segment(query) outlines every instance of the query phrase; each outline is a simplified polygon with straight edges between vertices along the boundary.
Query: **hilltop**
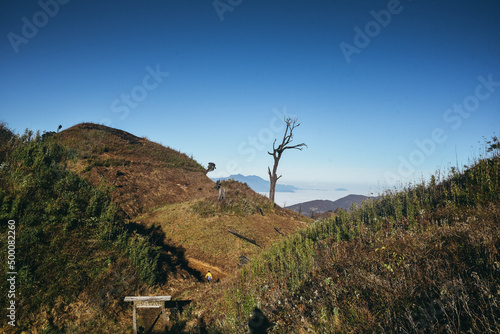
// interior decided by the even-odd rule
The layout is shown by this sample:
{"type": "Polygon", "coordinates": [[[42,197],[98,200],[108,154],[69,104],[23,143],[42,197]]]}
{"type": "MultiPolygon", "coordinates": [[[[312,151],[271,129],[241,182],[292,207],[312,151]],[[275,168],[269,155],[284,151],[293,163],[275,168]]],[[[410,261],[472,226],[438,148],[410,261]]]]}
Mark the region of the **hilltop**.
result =
{"type": "Polygon", "coordinates": [[[76,162],[76,152],[61,145],[53,135],[27,131],[22,135],[16,135],[0,127],[0,131],[9,138],[0,162],[0,219],[1,225],[0,244],[7,245],[7,221],[11,221],[9,244],[15,245],[15,253],[10,254],[9,266],[7,270],[7,247],[1,247],[0,254],[4,278],[0,283],[0,291],[9,291],[7,277],[15,279],[15,292],[8,298],[0,299],[0,307],[6,310],[8,302],[15,302],[15,327],[6,324],[5,319],[0,324],[2,333],[62,333],[129,332],[129,307],[122,302],[125,295],[167,293],[180,284],[185,286],[196,284],[198,277],[186,264],[183,254],[163,243],[156,242],[155,237],[162,237],[160,232],[146,229],[132,222],[126,222],[124,214],[110,198],[114,188],[104,182],[94,185],[70,170],[68,166],[76,162]],[[16,273],[7,276],[7,271],[16,273]]]}
{"type": "Polygon", "coordinates": [[[113,199],[130,218],[156,207],[168,203],[175,203],[207,196],[214,193],[214,183],[206,176],[205,169],[197,162],[183,153],[144,138],[140,138],[124,131],[92,123],[82,123],[65,130],[55,136],[60,143],[75,150],[78,154],[77,164],[70,165],[71,169],[95,185],[104,182],[114,187],[113,199]]]}
{"type": "MultiPolygon", "coordinates": [[[[170,295],[181,304],[201,300],[209,287],[201,281],[207,270],[213,271],[215,280],[225,280],[237,272],[242,265],[258,255],[276,241],[306,226],[311,221],[291,211],[279,207],[240,182],[222,181],[228,198],[218,201],[218,193],[202,165],[181,152],[124,131],[92,123],[82,123],[58,133],[51,132],[42,134],[28,130],[22,135],[14,134],[2,124],[0,128],[0,141],[4,144],[0,153],[0,216],[4,222],[13,218],[17,223],[19,276],[18,289],[19,296],[18,319],[19,328],[32,332],[79,332],[94,333],[97,327],[101,332],[128,333],[131,327],[130,306],[122,301],[125,295],[170,295]]],[[[143,316],[141,321],[152,324],[155,317],[143,316]]],[[[1,232],[0,241],[6,242],[7,233],[1,232]]],[[[6,258],[6,248],[1,248],[0,256],[6,258]]],[[[7,281],[2,279],[1,288],[5,292],[7,281]]],[[[12,327],[0,327],[10,332],[12,327]]],[[[4,309],[6,300],[0,303],[4,309]]]]}
{"type": "Polygon", "coordinates": [[[284,234],[290,233],[301,227],[305,227],[304,219],[292,212],[275,206],[265,197],[258,194],[249,187],[237,181],[229,180],[222,183],[226,189],[227,199],[223,201],[218,201],[218,191],[214,188],[215,184],[206,174],[205,168],[188,156],[180,152],[126,132],[101,125],[89,123],[83,123],[63,131],[55,136],[58,141],[78,152],[78,159],[70,168],[96,186],[105,182],[113,187],[112,198],[116,205],[126,212],[130,220],[151,229],[160,229],[165,236],[163,242],[182,249],[189,261],[190,266],[204,272],[210,268],[225,274],[238,268],[237,264],[241,253],[251,257],[262,249],[230,235],[228,230],[233,230],[255,240],[263,248],[282,236],[275,228],[284,234]]]}

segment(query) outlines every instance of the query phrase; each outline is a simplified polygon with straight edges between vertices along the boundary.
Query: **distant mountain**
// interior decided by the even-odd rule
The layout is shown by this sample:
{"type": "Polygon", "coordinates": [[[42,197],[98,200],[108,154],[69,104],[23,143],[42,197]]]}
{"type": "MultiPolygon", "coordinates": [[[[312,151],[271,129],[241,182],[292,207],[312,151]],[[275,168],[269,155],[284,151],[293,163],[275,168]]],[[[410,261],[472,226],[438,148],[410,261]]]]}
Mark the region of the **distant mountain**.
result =
{"type": "Polygon", "coordinates": [[[327,200],[315,200],[296,204],[285,207],[296,212],[300,212],[305,215],[308,215],[311,211],[316,214],[325,212],[330,211],[334,211],[340,208],[346,210],[351,208],[353,203],[360,203],[363,201],[372,197],[351,194],[335,201],[327,200]]]}
{"type": "MultiPolygon", "coordinates": [[[[256,192],[269,192],[270,182],[261,178],[261,177],[254,175],[245,176],[241,174],[233,175],[223,178],[212,178],[213,181],[221,180],[222,181],[230,179],[244,183],[246,183],[250,188],[256,192]]],[[[294,192],[301,189],[294,186],[288,185],[276,184],[276,192],[294,192]]]]}

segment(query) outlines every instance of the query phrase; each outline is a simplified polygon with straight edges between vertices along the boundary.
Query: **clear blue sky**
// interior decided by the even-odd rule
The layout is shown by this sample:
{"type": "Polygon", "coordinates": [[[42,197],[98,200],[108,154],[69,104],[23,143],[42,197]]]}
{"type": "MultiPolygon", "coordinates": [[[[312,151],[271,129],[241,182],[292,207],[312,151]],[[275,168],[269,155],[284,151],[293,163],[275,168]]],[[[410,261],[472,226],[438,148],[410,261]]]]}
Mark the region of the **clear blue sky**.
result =
{"type": "Polygon", "coordinates": [[[279,182],[314,188],[346,188],[367,192],[417,180],[433,171],[467,163],[478,155],[483,136],[489,138],[500,131],[500,3],[496,1],[357,1],[181,0],[108,1],[80,0],[42,0],[38,1],[2,1],[0,19],[2,41],[0,45],[0,119],[19,133],[26,129],[54,131],[60,123],[64,129],[81,122],[95,122],[112,126],[172,147],[190,155],[204,165],[214,161],[218,168],[209,176],[216,177],[237,173],[258,175],[265,178],[273,159],[266,152],[272,148],[272,138],[282,136],[282,113],[298,117],[302,125],[295,130],[294,142],[309,145],[302,151],[288,151],[283,155],[278,172],[283,175],[279,182]]]}

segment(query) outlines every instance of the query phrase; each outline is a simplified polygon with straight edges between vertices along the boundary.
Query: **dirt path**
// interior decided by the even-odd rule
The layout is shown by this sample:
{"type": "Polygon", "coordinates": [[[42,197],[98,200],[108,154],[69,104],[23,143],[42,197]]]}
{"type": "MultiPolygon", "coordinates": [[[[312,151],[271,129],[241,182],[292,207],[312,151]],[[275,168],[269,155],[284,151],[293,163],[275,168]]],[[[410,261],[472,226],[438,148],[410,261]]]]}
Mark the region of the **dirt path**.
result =
{"type": "Polygon", "coordinates": [[[188,263],[189,261],[189,266],[197,270],[204,275],[210,270],[213,276],[213,280],[221,279],[227,276],[228,274],[218,267],[191,257],[187,257],[188,263]]]}

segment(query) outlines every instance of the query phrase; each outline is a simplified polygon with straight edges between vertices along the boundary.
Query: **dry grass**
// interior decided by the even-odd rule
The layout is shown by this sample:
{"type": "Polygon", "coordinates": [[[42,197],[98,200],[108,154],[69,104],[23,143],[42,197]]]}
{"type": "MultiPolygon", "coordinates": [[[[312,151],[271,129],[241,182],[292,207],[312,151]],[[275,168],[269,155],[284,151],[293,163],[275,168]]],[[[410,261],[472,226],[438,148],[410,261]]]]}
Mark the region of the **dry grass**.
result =
{"type": "Polygon", "coordinates": [[[138,222],[147,226],[159,225],[165,234],[166,242],[184,248],[188,259],[193,259],[190,264],[202,272],[210,269],[223,275],[233,272],[239,268],[238,264],[240,255],[244,254],[251,259],[277,240],[283,237],[276,229],[285,235],[293,233],[298,229],[306,227],[310,220],[295,213],[272,205],[267,198],[255,193],[245,185],[238,182],[224,182],[223,185],[226,189],[227,198],[220,202],[217,198],[218,194],[215,188],[209,198],[195,199],[190,201],[167,205],[137,218],[138,222]],[[255,241],[259,246],[252,244],[229,233],[228,229],[255,241]]]}
{"type": "Polygon", "coordinates": [[[172,295],[175,300],[194,300],[180,315],[174,316],[171,331],[177,333],[209,332],[214,333],[355,333],[499,333],[500,320],[500,161],[498,157],[478,161],[462,172],[453,169],[447,177],[432,178],[430,183],[408,187],[400,192],[391,192],[350,212],[342,212],[317,222],[276,206],[239,182],[223,182],[228,198],[217,201],[217,192],[199,164],[181,153],[121,131],[93,124],[80,124],[54,137],[74,149],[78,157],[68,162],[70,155],[53,142],[37,137],[30,145],[29,133],[20,139],[17,152],[12,157],[12,170],[1,170],[2,217],[20,216],[19,245],[31,245],[20,252],[19,303],[20,324],[33,333],[127,333],[131,330],[130,306],[122,302],[124,295],[172,295]],[[109,188],[114,202],[128,213],[130,220],[120,221],[107,195],[109,188]],[[210,285],[201,283],[202,274],[210,269],[220,281],[210,285]],[[93,187],[65,169],[64,163],[97,186],[93,187]],[[238,264],[240,254],[254,259],[240,271],[238,264]],[[258,246],[228,233],[229,229],[254,241],[258,246]],[[149,273],[154,274],[153,282],[148,283],[149,273]]]}
{"type": "Polygon", "coordinates": [[[94,185],[98,185],[103,182],[114,187],[113,200],[132,218],[153,208],[169,203],[175,203],[206,196],[212,192],[214,184],[205,174],[203,167],[186,155],[169,148],[123,131],[89,123],[83,123],[70,128],[56,135],[59,141],[78,152],[78,160],[71,164],[70,168],[84,177],[94,185]]]}
{"type": "Polygon", "coordinates": [[[316,223],[276,243],[244,269],[240,277],[234,277],[212,291],[207,298],[211,307],[198,306],[208,329],[215,333],[269,332],[276,333],[500,333],[500,231],[498,227],[500,222],[500,160],[495,157],[477,163],[461,173],[452,170],[451,175],[440,181],[432,180],[429,185],[416,185],[401,192],[389,193],[374,201],[368,202],[351,213],[339,212],[336,216],[316,223]]]}

